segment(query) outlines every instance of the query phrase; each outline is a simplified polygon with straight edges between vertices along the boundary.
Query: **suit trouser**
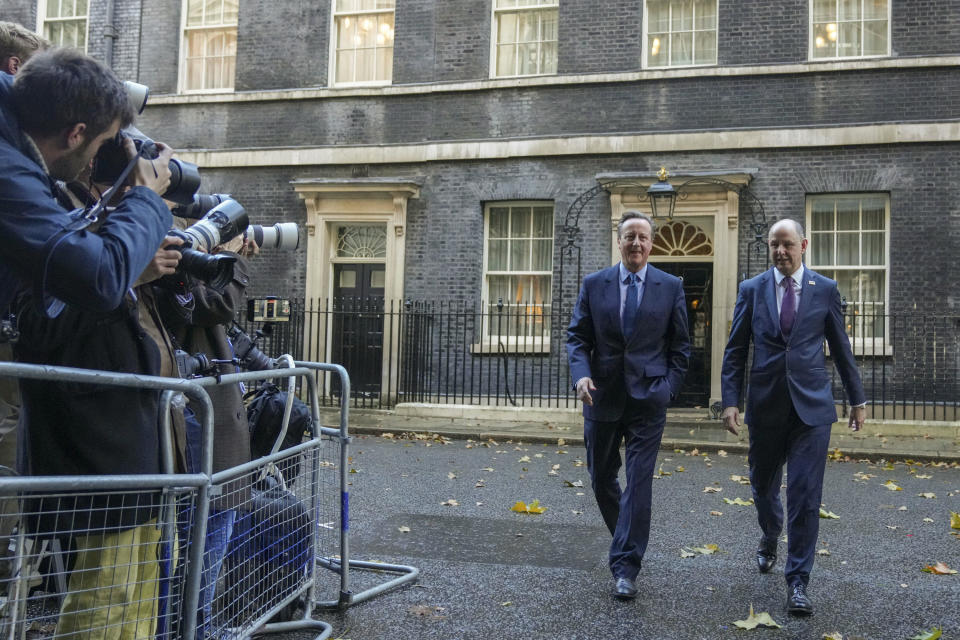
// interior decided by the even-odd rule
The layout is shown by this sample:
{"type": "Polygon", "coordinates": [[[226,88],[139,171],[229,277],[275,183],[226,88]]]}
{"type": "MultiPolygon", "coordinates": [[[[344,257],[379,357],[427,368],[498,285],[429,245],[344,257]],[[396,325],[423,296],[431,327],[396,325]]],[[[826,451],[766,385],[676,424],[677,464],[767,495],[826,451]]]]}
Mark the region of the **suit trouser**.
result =
{"type": "Polygon", "coordinates": [[[649,538],[652,494],[652,477],[664,428],[666,413],[664,408],[653,410],[647,404],[628,399],[621,420],[610,422],[585,419],[584,430],[588,469],[591,476],[593,490],[604,521],[613,536],[609,556],[609,567],[615,577],[635,578],[640,569],[649,538]],[[619,449],[624,442],[626,458],[626,485],[622,491],[617,477],[623,461],[619,449]]]}
{"type": "Polygon", "coordinates": [[[788,418],[780,424],[750,424],[749,435],[750,445],[748,458],[751,484],[759,522],[765,540],[775,546],[782,532],[784,515],[780,494],[783,464],[787,464],[787,518],[788,554],[784,573],[788,584],[802,583],[807,585],[814,560],[819,528],[819,516],[827,451],[829,446],[831,424],[813,426],[804,424],[792,406],[788,418]]]}

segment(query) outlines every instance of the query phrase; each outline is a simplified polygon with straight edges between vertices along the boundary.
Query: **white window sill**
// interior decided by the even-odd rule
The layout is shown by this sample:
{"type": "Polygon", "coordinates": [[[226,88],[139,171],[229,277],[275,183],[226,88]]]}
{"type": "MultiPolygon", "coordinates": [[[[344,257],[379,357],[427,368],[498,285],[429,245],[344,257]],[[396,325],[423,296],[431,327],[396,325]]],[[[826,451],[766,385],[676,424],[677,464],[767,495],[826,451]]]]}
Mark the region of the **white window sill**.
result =
{"type": "Polygon", "coordinates": [[[501,353],[516,354],[520,353],[535,354],[550,354],[550,338],[542,339],[538,337],[494,336],[487,336],[481,342],[470,344],[470,353],[476,355],[488,355],[501,353]]]}

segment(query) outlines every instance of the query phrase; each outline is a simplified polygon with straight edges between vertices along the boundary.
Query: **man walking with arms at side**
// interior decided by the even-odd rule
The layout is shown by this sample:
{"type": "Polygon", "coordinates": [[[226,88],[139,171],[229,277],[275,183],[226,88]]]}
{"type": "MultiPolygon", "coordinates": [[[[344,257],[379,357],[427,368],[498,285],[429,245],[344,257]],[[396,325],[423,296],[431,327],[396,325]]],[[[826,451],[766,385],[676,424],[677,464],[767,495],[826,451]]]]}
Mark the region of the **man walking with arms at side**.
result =
{"type": "Polygon", "coordinates": [[[805,267],[801,261],[808,243],[800,223],[784,218],[771,227],[768,240],[773,268],[741,284],[722,366],[723,425],[733,434],[738,435],[740,401],[749,344],[753,340],[754,352],[746,410],[749,427],[749,456],[750,480],[762,535],[756,557],[759,572],[768,573],[776,564],[778,540],[783,530],[783,509],[780,497],[783,464],[787,464],[787,609],[791,614],[810,615],[814,609],[806,591],[815,555],[824,472],[831,428],[837,417],[823,346],[826,340],[852,407],[849,427],[859,431],[865,420],[865,394],[844,326],[837,283],[805,267]]]}
{"type": "Polygon", "coordinates": [[[653,473],[665,423],[666,408],[679,391],[688,365],[689,341],[685,298],[681,280],[647,264],[655,229],[651,219],[637,211],[624,212],[618,225],[618,245],[622,262],[585,277],[568,330],[567,348],[571,374],[579,399],[583,402],[585,446],[593,490],[604,521],[613,536],[608,562],[615,581],[613,595],[619,599],[633,599],[637,592],[635,583],[649,539],[653,473]],[[625,443],[627,484],[622,491],[617,476],[622,463],[619,449],[625,443]]]}

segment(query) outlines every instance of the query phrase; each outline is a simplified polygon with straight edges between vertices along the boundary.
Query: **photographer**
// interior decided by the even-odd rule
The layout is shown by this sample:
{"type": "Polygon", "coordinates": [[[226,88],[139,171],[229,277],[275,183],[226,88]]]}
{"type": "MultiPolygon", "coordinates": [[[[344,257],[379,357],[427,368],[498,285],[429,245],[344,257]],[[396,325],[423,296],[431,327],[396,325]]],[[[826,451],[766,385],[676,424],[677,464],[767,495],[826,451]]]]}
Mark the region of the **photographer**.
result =
{"type": "Polygon", "coordinates": [[[0,71],[13,75],[17,73],[20,67],[28,61],[36,52],[48,49],[51,45],[49,41],[17,23],[0,21],[0,71]]]}
{"type": "MultiPolygon", "coordinates": [[[[97,234],[84,230],[69,231],[76,220],[57,202],[58,180],[72,181],[87,167],[102,145],[133,121],[134,113],[124,88],[111,71],[90,57],[71,49],[57,49],[34,55],[15,78],[0,72],[0,159],[5,169],[0,175],[0,312],[4,312],[18,291],[32,287],[44,301],[49,296],[84,310],[103,311],[115,309],[128,289],[149,264],[171,223],[171,213],[157,194],[165,190],[171,178],[168,163],[173,151],[165,146],[155,161],[139,158],[128,179],[130,188],[97,234]]],[[[132,141],[123,143],[129,159],[137,155],[132,141]]],[[[59,305],[45,305],[44,311],[53,314],[59,305]]]]}

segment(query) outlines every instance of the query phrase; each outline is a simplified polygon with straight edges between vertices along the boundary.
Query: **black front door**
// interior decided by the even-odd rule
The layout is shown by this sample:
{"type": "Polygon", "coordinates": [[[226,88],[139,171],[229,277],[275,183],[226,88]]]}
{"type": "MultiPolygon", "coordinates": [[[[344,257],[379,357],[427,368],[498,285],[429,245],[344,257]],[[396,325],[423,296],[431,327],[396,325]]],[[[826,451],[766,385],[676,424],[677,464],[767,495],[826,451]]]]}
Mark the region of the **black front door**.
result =
{"type": "Polygon", "coordinates": [[[332,339],[333,362],[345,367],[350,377],[352,397],[375,397],[380,393],[381,383],[384,316],[384,288],[385,268],[384,264],[335,264],[334,269],[333,330],[332,339]]]}
{"type": "Polygon", "coordinates": [[[686,300],[691,347],[689,369],[679,396],[673,405],[679,407],[707,407],[710,395],[712,294],[712,283],[713,263],[677,262],[656,262],[655,266],[666,272],[682,278],[686,300]]]}

